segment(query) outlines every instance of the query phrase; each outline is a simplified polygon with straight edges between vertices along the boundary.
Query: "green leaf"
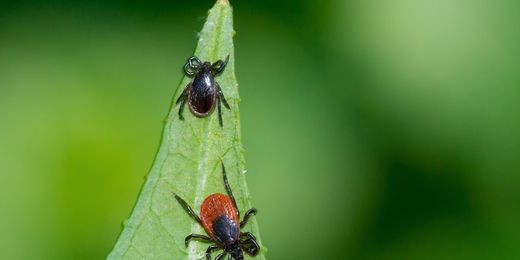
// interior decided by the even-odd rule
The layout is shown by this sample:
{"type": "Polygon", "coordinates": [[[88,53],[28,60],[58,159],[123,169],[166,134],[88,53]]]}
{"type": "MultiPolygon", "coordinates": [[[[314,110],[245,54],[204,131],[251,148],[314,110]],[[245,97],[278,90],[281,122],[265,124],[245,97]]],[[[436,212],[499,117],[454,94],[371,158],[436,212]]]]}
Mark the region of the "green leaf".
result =
{"type": "MultiPolygon", "coordinates": [[[[184,198],[197,212],[203,200],[209,195],[216,192],[225,193],[220,165],[221,161],[225,164],[231,186],[242,214],[252,206],[245,179],[245,164],[240,134],[238,85],[234,73],[234,60],[232,9],[227,0],[219,0],[210,11],[206,22],[201,32],[195,54],[203,61],[216,61],[230,55],[229,62],[224,72],[216,78],[232,109],[222,108],[224,127],[219,127],[217,111],[205,118],[197,118],[190,113],[189,108],[184,111],[185,121],[179,120],[177,114],[178,106],[173,105],[165,124],[161,145],[152,168],[144,185],[131,216],[124,224],[124,228],[115,246],[107,259],[199,259],[204,257],[205,251],[209,244],[196,241],[191,242],[189,247],[185,248],[184,239],[190,233],[206,234],[203,228],[186,213],[172,195],[172,191],[184,198]]],[[[261,244],[256,218],[253,216],[244,230],[254,233],[261,244]]],[[[180,95],[191,79],[184,77],[176,92],[174,100],[180,95]]],[[[255,259],[264,259],[264,246],[255,259]]]]}

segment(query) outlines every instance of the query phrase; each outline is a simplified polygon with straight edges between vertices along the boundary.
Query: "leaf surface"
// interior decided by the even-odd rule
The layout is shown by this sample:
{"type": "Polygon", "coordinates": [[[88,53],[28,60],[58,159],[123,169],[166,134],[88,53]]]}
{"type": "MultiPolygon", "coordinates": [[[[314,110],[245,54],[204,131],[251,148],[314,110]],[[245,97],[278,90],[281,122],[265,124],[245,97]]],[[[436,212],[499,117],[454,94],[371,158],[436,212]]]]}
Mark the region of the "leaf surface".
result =
{"type": "MultiPolygon", "coordinates": [[[[191,233],[206,234],[202,227],[188,215],[173,197],[172,192],[176,193],[187,201],[195,211],[199,212],[202,201],[209,195],[216,192],[225,193],[220,165],[221,161],[225,164],[229,180],[242,215],[251,205],[245,178],[245,164],[240,132],[238,85],[234,73],[234,58],[232,10],[227,0],[219,0],[209,11],[207,19],[201,32],[194,55],[205,61],[215,62],[230,55],[228,64],[224,72],[216,78],[219,83],[231,109],[222,108],[224,128],[219,126],[216,108],[212,115],[204,118],[197,118],[191,114],[187,106],[184,111],[185,121],[180,121],[177,114],[178,108],[174,103],[166,120],[160,147],[151,170],[140,193],[138,200],[129,219],[125,221],[123,230],[115,246],[107,259],[200,259],[205,257],[204,253],[209,244],[196,241],[192,241],[187,249],[184,243],[185,237],[191,233]]],[[[254,233],[261,244],[256,217],[252,217],[244,230],[254,233]]],[[[192,79],[185,76],[176,91],[174,101],[180,96],[185,87],[192,79]]],[[[264,246],[255,259],[264,259],[264,246]]]]}

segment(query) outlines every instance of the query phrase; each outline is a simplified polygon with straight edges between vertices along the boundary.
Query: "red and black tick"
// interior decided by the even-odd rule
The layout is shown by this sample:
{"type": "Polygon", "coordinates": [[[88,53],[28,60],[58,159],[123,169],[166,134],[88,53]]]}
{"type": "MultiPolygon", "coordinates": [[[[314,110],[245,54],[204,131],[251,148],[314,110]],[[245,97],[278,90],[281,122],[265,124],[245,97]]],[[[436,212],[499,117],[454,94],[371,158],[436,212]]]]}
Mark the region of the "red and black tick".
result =
{"type": "Polygon", "coordinates": [[[219,60],[212,64],[209,61],[201,62],[199,58],[195,56],[190,57],[184,66],[184,71],[186,76],[194,78],[185,88],[180,97],[177,99],[176,104],[180,104],[178,115],[180,120],[184,119],[182,114],[186,101],[188,101],[188,106],[193,114],[198,117],[205,117],[211,114],[217,104],[219,122],[220,126],[223,126],[222,120],[221,103],[227,108],[230,109],[218,82],[215,81],[215,77],[219,75],[224,71],[229,59],[229,54],[225,61],[219,60]]]}
{"type": "Polygon", "coordinates": [[[206,251],[206,259],[211,260],[211,252],[221,249],[225,250],[214,259],[219,260],[224,258],[228,253],[228,260],[234,259],[241,260],[244,258],[242,250],[251,256],[255,256],[259,252],[260,248],[255,236],[249,232],[240,232],[240,230],[247,222],[252,215],[256,215],[257,211],[254,207],[246,212],[242,221],[240,221],[240,213],[228,181],[224,165],[222,163],[222,170],[224,183],[227,195],[219,193],[212,194],[205,199],[202,204],[200,210],[200,218],[183,199],[176,194],[174,194],[177,200],[190,216],[196,220],[205,230],[209,237],[204,235],[196,234],[190,234],[185,239],[186,248],[190,240],[197,239],[206,242],[210,242],[215,244],[209,246],[206,251]]]}

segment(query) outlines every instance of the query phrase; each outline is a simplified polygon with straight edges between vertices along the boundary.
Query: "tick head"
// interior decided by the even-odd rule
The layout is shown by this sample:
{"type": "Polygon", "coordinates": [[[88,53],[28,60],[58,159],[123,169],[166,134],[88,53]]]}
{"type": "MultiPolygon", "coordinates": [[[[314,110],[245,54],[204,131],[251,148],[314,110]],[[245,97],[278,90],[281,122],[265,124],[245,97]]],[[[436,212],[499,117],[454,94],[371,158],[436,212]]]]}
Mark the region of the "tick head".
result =
{"type": "Polygon", "coordinates": [[[210,63],[206,61],[207,62],[205,62],[201,64],[199,72],[202,73],[212,73],[213,75],[212,67],[210,63]]]}
{"type": "Polygon", "coordinates": [[[235,260],[243,260],[243,253],[241,248],[238,243],[230,249],[229,252],[231,255],[235,260]]]}

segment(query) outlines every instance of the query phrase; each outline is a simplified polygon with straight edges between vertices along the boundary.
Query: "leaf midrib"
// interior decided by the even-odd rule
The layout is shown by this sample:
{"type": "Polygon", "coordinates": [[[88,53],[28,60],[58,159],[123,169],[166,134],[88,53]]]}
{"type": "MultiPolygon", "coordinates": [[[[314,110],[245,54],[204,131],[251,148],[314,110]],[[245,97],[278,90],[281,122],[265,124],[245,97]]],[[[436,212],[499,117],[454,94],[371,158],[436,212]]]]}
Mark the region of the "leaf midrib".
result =
{"type": "MultiPolygon", "coordinates": [[[[197,205],[201,205],[203,197],[205,198],[202,193],[204,192],[206,186],[208,174],[204,173],[207,167],[205,159],[206,158],[206,154],[210,148],[207,144],[211,133],[211,128],[207,127],[214,121],[214,116],[211,116],[205,120],[203,124],[202,131],[205,131],[204,137],[202,139],[199,146],[199,153],[198,164],[197,168],[199,177],[199,183],[197,186],[195,193],[195,198],[193,207],[197,214],[199,214],[197,205]]],[[[218,12],[218,22],[219,23],[215,24],[214,35],[220,36],[222,31],[223,16],[218,12]]],[[[219,37],[215,37],[213,50],[211,59],[215,59],[217,55],[217,51],[220,44],[221,38],[219,37]]],[[[195,247],[199,247],[192,243],[188,249],[189,259],[195,260],[198,259],[197,250],[189,250],[190,248],[195,247]]],[[[191,229],[191,233],[200,233],[203,229],[198,222],[194,221],[191,229]]]]}

